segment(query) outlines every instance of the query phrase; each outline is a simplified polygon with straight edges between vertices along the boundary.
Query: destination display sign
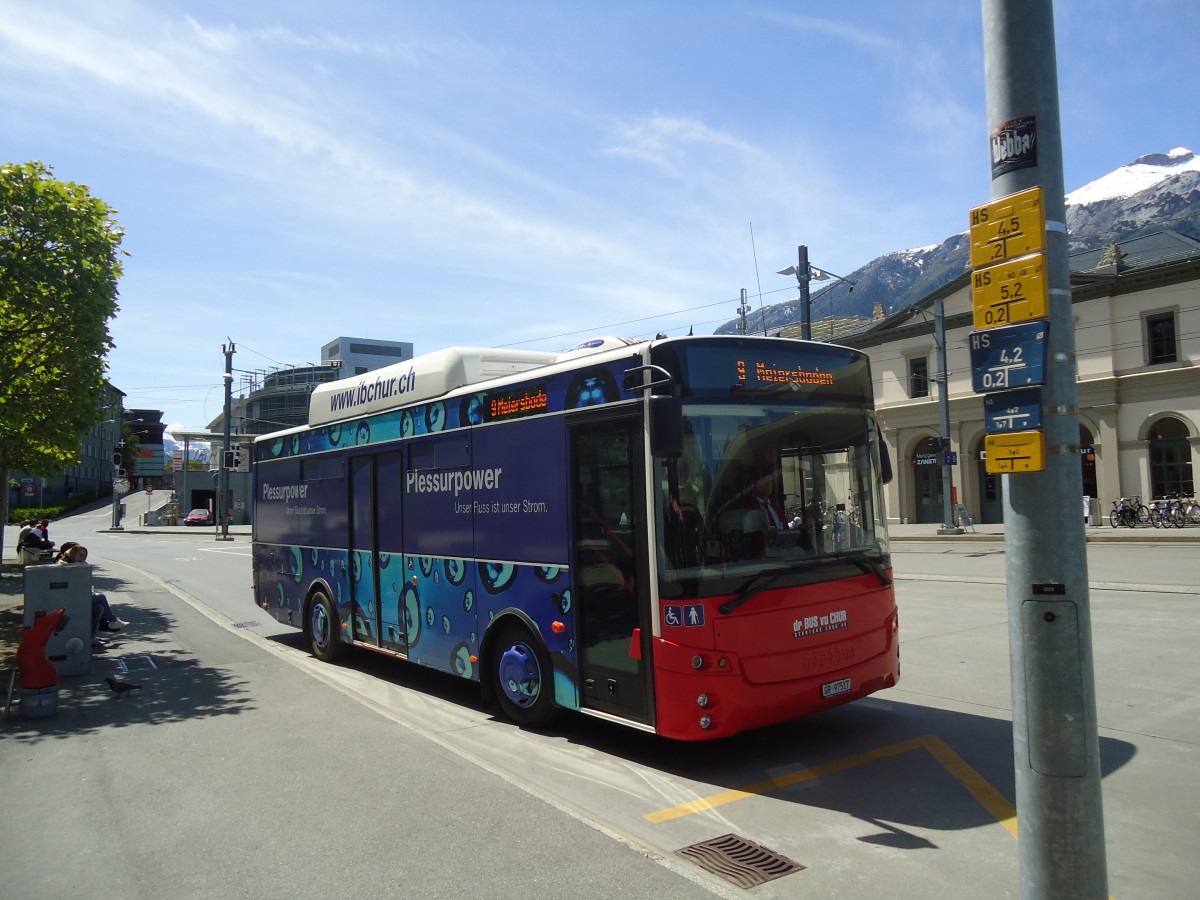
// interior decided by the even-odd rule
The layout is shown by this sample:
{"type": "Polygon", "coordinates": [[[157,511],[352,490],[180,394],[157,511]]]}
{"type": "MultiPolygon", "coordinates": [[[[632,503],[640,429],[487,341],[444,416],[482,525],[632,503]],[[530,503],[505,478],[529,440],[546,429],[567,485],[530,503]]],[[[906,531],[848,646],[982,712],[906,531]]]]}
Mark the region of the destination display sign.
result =
{"type": "Polygon", "coordinates": [[[989,434],[985,436],[985,471],[990,474],[1006,474],[1045,471],[1045,448],[1043,431],[1025,431],[1000,434],[989,434]]]}
{"type": "Polygon", "coordinates": [[[1030,387],[999,393],[986,394],[984,398],[985,431],[989,434],[993,434],[1041,429],[1042,425],[1042,389],[1038,387],[1030,387]]]}
{"type": "Polygon", "coordinates": [[[1049,295],[1045,272],[1045,253],[1036,253],[1031,255],[974,271],[972,277],[973,323],[977,330],[999,327],[1047,317],[1049,313],[1049,295]]]}
{"type": "Polygon", "coordinates": [[[1045,384],[1048,322],[1032,321],[1015,325],[973,332],[968,337],[974,390],[977,394],[1045,384]]]}
{"type": "Polygon", "coordinates": [[[970,263],[973,268],[985,266],[1044,250],[1046,245],[1046,225],[1043,187],[1037,186],[972,209],[970,213],[970,263]]]}

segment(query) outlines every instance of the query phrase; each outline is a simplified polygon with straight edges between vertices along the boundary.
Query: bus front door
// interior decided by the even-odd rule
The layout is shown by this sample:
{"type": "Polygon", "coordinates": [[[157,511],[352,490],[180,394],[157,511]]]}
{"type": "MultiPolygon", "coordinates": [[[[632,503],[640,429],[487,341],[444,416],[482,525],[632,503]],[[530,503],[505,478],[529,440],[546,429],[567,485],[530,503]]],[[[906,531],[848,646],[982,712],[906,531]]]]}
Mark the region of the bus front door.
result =
{"type": "Polygon", "coordinates": [[[648,702],[649,624],[642,610],[648,605],[644,595],[648,579],[645,557],[642,432],[640,420],[633,416],[614,417],[611,413],[577,420],[571,430],[573,549],[573,580],[579,614],[582,706],[638,721],[650,723],[652,706],[648,702]]]}

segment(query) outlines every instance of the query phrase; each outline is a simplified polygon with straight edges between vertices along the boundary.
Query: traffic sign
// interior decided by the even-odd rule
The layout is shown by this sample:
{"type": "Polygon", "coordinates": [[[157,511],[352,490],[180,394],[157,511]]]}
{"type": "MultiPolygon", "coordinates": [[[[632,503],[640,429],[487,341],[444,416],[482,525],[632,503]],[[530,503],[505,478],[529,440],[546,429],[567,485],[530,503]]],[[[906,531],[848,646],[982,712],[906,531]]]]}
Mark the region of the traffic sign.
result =
{"type": "Polygon", "coordinates": [[[973,324],[978,331],[1047,317],[1049,313],[1049,295],[1045,272],[1045,253],[1036,253],[1017,259],[974,271],[972,276],[973,324]]]}
{"type": "Polygon", "coordinates": [[[1044,384],[1048,322],[1032,321],[1014,325],[970,333],[968,337],[974,390],[976,394],[1044,384]]]}
{"type": "Polygon", "coordinates": [[[1043,188],[1038,186],[972,209],[970,215],[970,263],[973,268],[989,265],[1044,250],[1046,245],[1046,227],[1043,188]]]}
{"type": "Polygon", "coordinates": [[[985,467],[988,474],[1018,473],[1043,471],[1045,467],[1044,436],[1042,431],[1026,431],[1001,434],[989,434],[985,436],[985,467]]]}
{"type": "Polygon", "coordinates": [[[985,432],[992,434],[1040,429],[1042,425],[1042,389],[1037,386],[998,393],[984,395],[985,432]]]}

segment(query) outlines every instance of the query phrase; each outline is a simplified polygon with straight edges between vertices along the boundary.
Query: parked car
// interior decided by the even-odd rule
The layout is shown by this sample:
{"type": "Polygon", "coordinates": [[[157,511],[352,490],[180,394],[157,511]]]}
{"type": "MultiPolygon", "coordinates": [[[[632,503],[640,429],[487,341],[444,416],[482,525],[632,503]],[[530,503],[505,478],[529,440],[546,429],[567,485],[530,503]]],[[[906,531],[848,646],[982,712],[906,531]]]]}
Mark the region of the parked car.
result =
{"type": "Polygon", "coordinates": [[[198,508],[190,511],[184,520],[184,524],[189,526],[194,525],[204,526],[213,524],[213,519],[212,514],[206,509],[198,508]]]}

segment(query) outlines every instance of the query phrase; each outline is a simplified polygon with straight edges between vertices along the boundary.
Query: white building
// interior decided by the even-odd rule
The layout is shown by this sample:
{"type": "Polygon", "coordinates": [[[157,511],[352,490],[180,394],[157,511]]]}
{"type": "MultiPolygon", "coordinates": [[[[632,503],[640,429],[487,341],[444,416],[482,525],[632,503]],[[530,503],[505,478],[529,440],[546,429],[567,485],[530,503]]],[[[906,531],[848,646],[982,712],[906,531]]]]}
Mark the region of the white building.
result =
{"type": "MultiPolygon", "coordinates": [[[[1116,497],[1140,495],[1143,501],[1168,493],[1192,494],[1200,446],[1200,242],[1165,230],[1070,258],[1078,376],[1079,443],[1084,495],[1099,498],[1104,516],[1116,497]]],[[[933,314],[936,300],[942,298],[945,315],[950,450],[957,454],[958,465],[951,468],[955,498],[976,522],[1000,522],[1003,518],[1002,501],[1005,477],[985,472],[983,396],[974,392],[967,336],[973,329],[969,272],[907,309],[866,330],[838,340],[870,354],[880,417],[897,474],[889,486],[888,509],[892,521],[943,523],[938,361],[933,314]]]]}

